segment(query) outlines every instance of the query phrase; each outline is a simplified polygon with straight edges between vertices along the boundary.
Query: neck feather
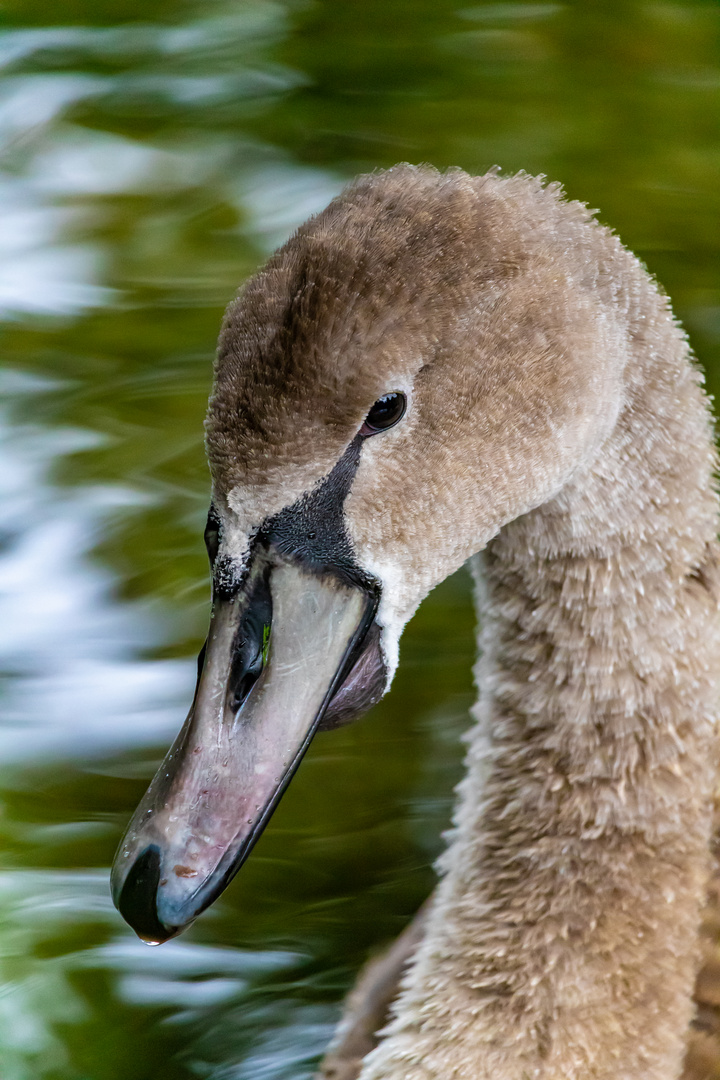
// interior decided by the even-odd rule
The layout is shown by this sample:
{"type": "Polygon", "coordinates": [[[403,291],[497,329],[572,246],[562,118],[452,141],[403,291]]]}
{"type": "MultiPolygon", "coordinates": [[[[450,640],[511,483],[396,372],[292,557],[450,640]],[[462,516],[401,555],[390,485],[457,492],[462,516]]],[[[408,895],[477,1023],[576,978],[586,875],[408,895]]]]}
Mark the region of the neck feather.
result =
{"type": "Polygon", "coordinates": [[[476,560],[480,622],[479,698],[455,824],[426,937],[409,974],[387,1037],[365,1063],[362,1080],[525,1080],[537,1077],[547,1080],[674,1080],[681,1072],[697,956],[697,934],[707,872],[716,758],[716,724],[719,672],[717,507],[712,480],[714,458],[706,405],[680,335],[673,330],[672,347],[659,364],[649,347],[628,385],[618,424],[597,459],[554,500],[507,526],[476,560]]]}

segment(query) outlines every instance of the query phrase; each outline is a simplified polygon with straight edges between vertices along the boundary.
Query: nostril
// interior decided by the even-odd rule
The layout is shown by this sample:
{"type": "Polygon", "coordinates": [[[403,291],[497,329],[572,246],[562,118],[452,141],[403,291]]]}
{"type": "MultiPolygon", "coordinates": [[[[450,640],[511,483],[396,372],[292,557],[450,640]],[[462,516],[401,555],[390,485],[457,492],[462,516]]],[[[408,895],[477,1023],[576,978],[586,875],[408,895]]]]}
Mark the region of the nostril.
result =
{"type": "Polygon", "coordinates": [[[248,661],[242,651],[234,660],[228,687],[228,705],[233,712],[237,712],[244,703],[263,669],[263,657],[262,652],[258,652],[252,659],[248,661]]]}
{"type": "Polygon", "coordinates": [[[234,714],[241,708],[261,674],[267,661],[269,648],[272,616],[272,603],[268,584],[266,578],[261,578],[255,585],[246,610],[240,623],[234,645],[227,690],[226,703],[229,710],[234,714]]]}
{"type": "Polygon", "coordinates": [[[177,928],[168,928],[159,920],[157,912],[157,892],[160,879],[161,853],[158,845],[150,845],[139,856],[131,868],[123,885],[117,904],[119,912],[140,938],[149,943],[158,944],[167,940],[177,933],[177,928]]]}

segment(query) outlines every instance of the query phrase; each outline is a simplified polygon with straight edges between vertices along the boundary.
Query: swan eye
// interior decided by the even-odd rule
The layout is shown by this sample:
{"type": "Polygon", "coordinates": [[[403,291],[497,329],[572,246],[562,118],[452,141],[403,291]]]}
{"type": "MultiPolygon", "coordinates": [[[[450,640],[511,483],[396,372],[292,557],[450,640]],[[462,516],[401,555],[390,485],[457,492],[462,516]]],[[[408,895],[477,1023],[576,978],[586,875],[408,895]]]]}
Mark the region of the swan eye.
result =
{"type": "Polygon", "coordinates": [[[384,431],[398,423],[405,414],[407,403],[406,395],[401,392],[391,392],[378,399],[369,411],[360,431],[360,435],[369,436],[384,431]]]}
{"type": "Polygon", "coordinates": [[[209,512],[207,521],[204,532],[204,539],[211,566],[212,568],[218,555],[220,534],[220,519],[212,506],[209,512]]]}

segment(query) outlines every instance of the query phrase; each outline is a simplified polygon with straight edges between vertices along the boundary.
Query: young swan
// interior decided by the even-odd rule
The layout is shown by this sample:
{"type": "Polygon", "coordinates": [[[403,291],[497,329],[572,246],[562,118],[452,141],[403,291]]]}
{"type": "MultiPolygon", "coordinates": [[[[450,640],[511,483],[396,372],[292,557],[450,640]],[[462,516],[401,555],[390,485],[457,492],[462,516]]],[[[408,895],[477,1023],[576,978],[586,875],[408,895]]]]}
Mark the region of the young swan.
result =
{"type": "MultiPolygon", "coordinates": [[[[475,675],[480,692],[450,845],[440,864],[443,876],[423,925],[410,967],[378,1048],[344,1075],[369,1080],[577,1080],[675,1080],[682,1072],[698,955],[700,912],[707,881],[716,765],[720,638],[715,457],[706,401],[685,340],[664,298],[636,259],[581,206],[561,201],[558,190],[530,178],[440,176],[401,170],[360,182],[360,200],[402,204],[408,219],[407,245],[425,248],[407,274],[409,291],[421,291],[438,254],[426,237],[444,233],[443,253],[473,282],[461,304],[442,287],[420,299],[420,318],[437,351],[413,379],[419,418],[401,454],[393,454],[348,500],[348,524],[358,551],[392,582],[434,570],[475,533],[480,656],[475,675]],[[400,504],[385,505],[390,490],[406,493],[400,504]]],[[[714,1076],[713,1047],[697,1045],[689,1076],[714,1076]]]]}
{"type": "Polygon", "coordinates": [[[580,204],[563,201],[558,189],[523,175],[507,179],[403,166],[359,180],[280,248],[229,309],[221,338],[207,429],[214,499],[207,535],[214,564],[215,619],[191,716],[135,819],[117,860],[115,887],[119,908],[145,937],[170,937],[212,900],[245,856],[327,707],[337,721],[368,706],[391,681],[403,626],[432,587],[474,555],[481,629],[476,720],[443,875],[387,1030],[362,1065],[361,1080],[676,1080],[681,1072],[699,952],[698,933],[707,880],[716,764],[720,637],[715,458],[708,408],[684,336],[646,270],[580,204]],[[272,718],[309,693],[305,719],[272,740],[272,718]],[[311,636],[338,616],[320,654],[309,653],[311,636]],[[316,607],[283,636],[309,592],[316,607]]]}

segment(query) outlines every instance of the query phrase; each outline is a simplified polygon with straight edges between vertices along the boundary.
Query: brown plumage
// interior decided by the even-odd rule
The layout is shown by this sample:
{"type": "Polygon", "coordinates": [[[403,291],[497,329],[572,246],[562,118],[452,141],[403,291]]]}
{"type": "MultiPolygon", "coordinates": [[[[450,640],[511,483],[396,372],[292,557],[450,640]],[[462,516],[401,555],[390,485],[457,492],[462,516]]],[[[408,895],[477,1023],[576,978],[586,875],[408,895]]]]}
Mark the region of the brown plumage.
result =
{"type": "MultiPolygon", "coordinates": [[[[216,496],[238,552],[261,522],[311,489],[338,461],[375,399],[394,389],[409,395],[403,423],[366,443],[345,506],[345,525],[360,565],[383,583],[379,618],[387,667],[393,671],[401,629],[429,589],[473,555],[480,622],[479,696],[452,838],[424,930],[381,1040],[362,1066],[361,1080],[677,1080],[682,1070],[700,952],[698,933],[709,872],[713,796],[716,777],[720,637],[715,456],[707,404],[685,340],[665,299],[639,262],[579,204],[563,200],[558,189],[528,177],[478,177],[403,166],[359,180],[281,248],[229,309],[221,339],[206,434],[216,496]]],[[[716,1076],[714,1041],[708,1033],[695,1036],[692,1077],[716,1076]]],[[[700,975],[699,995],[717,996],[717,976],[700,975]]],[[[717,1021],[702,1007],[698,1020],[711,1028],[717,1021]]],[[[390,998],[401,962],[383,990],[390,998]]]]}

